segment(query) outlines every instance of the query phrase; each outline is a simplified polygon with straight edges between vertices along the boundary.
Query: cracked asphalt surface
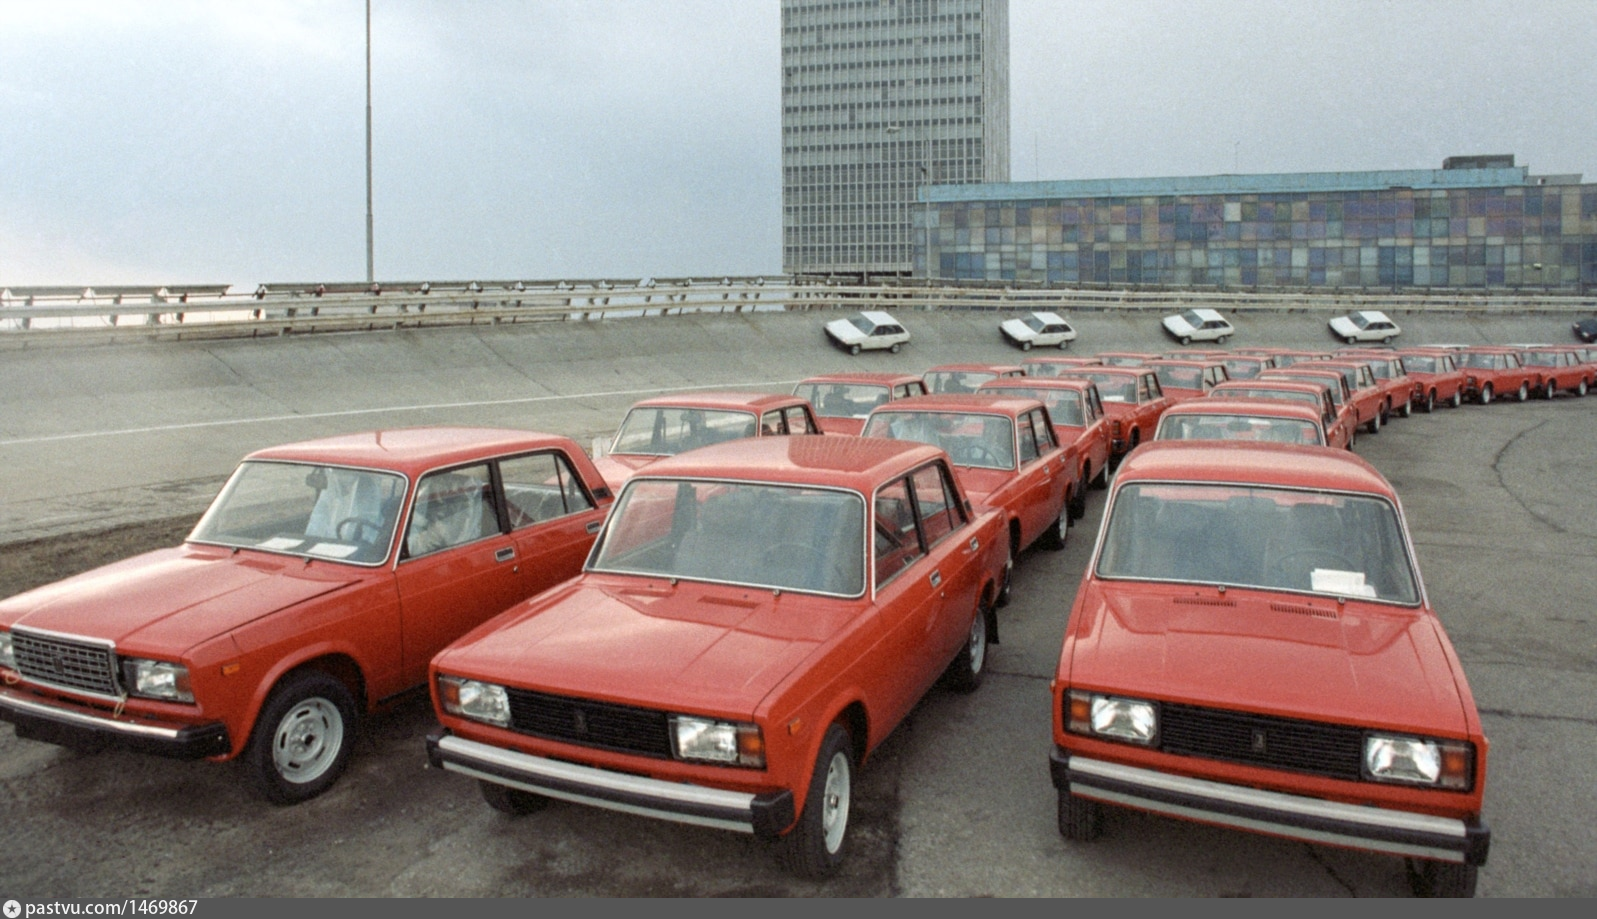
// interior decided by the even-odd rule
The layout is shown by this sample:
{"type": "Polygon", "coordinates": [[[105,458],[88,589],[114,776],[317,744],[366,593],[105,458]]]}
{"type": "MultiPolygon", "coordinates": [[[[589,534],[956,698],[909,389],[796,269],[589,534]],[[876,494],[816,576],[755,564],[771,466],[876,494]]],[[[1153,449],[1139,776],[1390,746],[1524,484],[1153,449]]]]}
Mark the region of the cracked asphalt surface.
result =
{"type": "MultiPolygon", "coordinates": [[[[561,804],[516,820],[488,809],[469,780],[425,768],[422,738],[433,719],[419,692],[365,721],[348,774],[330,793],[296,808],[275,808],[251,797],[237,765],[176,762],[120,753],[82,754],[19,739],[0,726],[0,897],[77,897],[678,895],[1001,896],[1407,896],[1407,879],[1399,860],[1111,810],[1100,842],[1069,845],[1057,833],[1048,770],[1049,692],[1067,609],[1094,539],[1105,492],[1094,492],[1063,553],[1030,551],[1019,560],[1014,603],[1000,612],[1001,643],[991,650],[987,683],[970,697],[934,690],[859,772],[851,827],[853,857],[839,877],[822,884],[789,879],[763,845],[744,837],[561,804]]],[[[1597,398],[1475,405],[1397,420],[1356,445],[1402,495],[1428,592],[1461,656],[1492,744],[1485,804],[1494,844],[1478,888],[1481,896],[1591,896],[1597,893],[1597,731],[1597,615],[1591,571],[1597,554],[1597,491],[1589,483],[1597,442],[1597,398]]],[[[36,539],[0,545],[0,596],[182,537],[203,505],[209,482],[255,445],[392,422],[393,417],[292,421],[70,439],[108,426],[105,414],[53,395],[51,418],[0,421],[0,514],[36,539]],[[17,478],[54,469],[55,490],[19,487],[17,478]]],[[[190,422],[196,412],[249,417],[260,394],[288,384],[263,375],[275,362],[243,346],[139,351],[161,374],[114,397],[126,430],[190,422]],[[259,368],[201,388],[192,382],[208,361],[259,368]]],[[[528,346],[511,332],[396,336],[413,365],[377,383],[393,399],[440,403],[437,362],[466,377],[459,385],[488,400],[513,388],[473,377],[471,348],[499,355],[488,374],[527,366],[528,346]],[[410,354],[427,335],[449,346],[431,355],[410,354]]],[[[817,344],[761,368],[668,338],[654,367],[639,364],[606,388],[777,379],[857,365],[817,344]]],[[[636,394],[453,411],[453,421],[512,424],[586,436],[612,426],[636,394]]],[[[872,369],[915,369],[958,358],[1014,361],[1016,353],[982,337],[993,317],[912,316],[928,333],[902,355],[869,361],[872,369]]],[[[1537,340],[1533,316],[1483,323],[1431,316],[1430,340],[1537,340]]],[[[807,333],[817,318],[777,316],[746,332],[743,318],[682,324],[695,331],[730,331],[729,355],[780,339],[787,324],[807,333]]],[[[624,355],[638,329],[605,330],[606,342],[587,343],[588,329],[559,327],[539,347],[589,361],[609,347],[624,355]]],[[[1135,322],[1107,317],[1091,349],[1170,347],[1135,322]]],[[[373,342],[283,342],[296,364],[322,350],[364,354],[351,372],[378,373],[373,342]]],[[[1279,316],[1246,343],[1306,344],[1311,317],[1279,316]]],[[[543,392],[579,392],[584,371],[541,352],[543,392]]],[[[349,380],[296,381],[306,394],[275,393],[271,415],[314,414],[310,390],[349,380]]],[[[0,370],[0,382],[40,397],[24,375],[46,365],[32,356],[0,370]]],[[[58,364],[118,358],[103,347],[89,356],[62,352],[58,364]]],[[[442,410],[400,416],[406,424],[438,421],[442,410]]]]}

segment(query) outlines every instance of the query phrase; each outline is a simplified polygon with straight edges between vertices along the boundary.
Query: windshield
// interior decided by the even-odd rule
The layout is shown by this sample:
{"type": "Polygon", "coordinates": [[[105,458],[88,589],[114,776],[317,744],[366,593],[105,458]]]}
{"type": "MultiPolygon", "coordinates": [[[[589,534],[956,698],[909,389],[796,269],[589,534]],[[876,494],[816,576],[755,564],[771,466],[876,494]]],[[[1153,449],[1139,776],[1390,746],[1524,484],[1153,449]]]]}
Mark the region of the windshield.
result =
{"type": "Polygon", "coordinates": [[[1263,368],[1262,362],[1258,361],[1237,359],[1235,360],[1227,360],[1223,362],[1227,370],[1229,378],[1238,380],[1251,379],[1257,376],[1263,368]]]}
{"type": "Polygon", "coordinates": [[[889,388],[883,385],[824,383],[800,383],[792,394],[808,400],[822,417],[845,417],[862,418],[869,414],[870,410],[889,401],[889,388]]]}
{"type": "Polygon", "coordinates": [[[742,584],[755,587],[849,596],[864,594],[865,542],[863,500],[853,492],[795,486],[721,481],[644,479],[630,481],[611,513],[603,535],[588,566],[590,570],[742,584]]]}
{"type": "Polygon", "coordinates": [[[745,412],[674,407],[633,408],[628,414],[616,436],[610,451],[615,454],[672,455],[693,448],[756,435],[755,414],[745,412]]]}
{"type": "Polygon", "coordinates": [[[1013,422],[1010,417],[990,414],[943,412],[879,411],[872,414],[865,426],[861,436],[906,440],[928,444],[943,449],[956,465],[1010,470],[1015,468],[1015,438],[1013,422]]]}
{"type": "Polygon", "coordinates": [[[1136,402],[1136,377],[1124,374],[1106,374],[1079,373],[1071,375],[1076,378],[1086,379],[1096,384],[1102,402],[1131,403],[1136,402]]]}
{"type": "Polygon", "coordinates": [[[1052,421],[1057,426],[1085,426],[1085,420],[1081,392],[1074,390],[1067,390],[1039,387],[1015,386],[990,386],[983,387],[982,392],[999,392],[1037,399],[1045,405],[1052,421]]]}
{"type": "Polygon", "coordinates": [[[1561,362],[1561,352],[1541,351],[1530,351],[1524,353],[1523,359],[1525,364],[1539,366],[1558,366],[1561,362]]]}
{"type": "Polygon", "coordinates": [[[936,371],[927,373],[924,378],[929,393],[937,394],[944,393],[973,393],[982,383],[995,379],[998,375],[993,372],[971,371],[936,371]]]}
{"type": "Polygon", "coordinates": [[[1496,369],[1502,366],[1501,361],[1501,355],[1486,353],[1464,353],[1462,365],[1466,367],[1481,369],[1496,369]]]}
{"type": "Polygon", "coordinates": [[[379,564],[387,558],[406,485],[404,477],[393,473],[310,464],[279,462],[245,462],[239,466],[189,537],[189,541],[364,564],[379,564]]]}
{"type": "Polygon", "coordinates": [[[1203,327],[1204,319],[1196,310],[1187,310],[1180,314],[1182,319],[1189,325],[1195,328],[1203,327]]]}
{"type": "Polygon", "coordinates": [[[863,316],[853,316],[848,321],[859,331],[868,335],[872,333],[875,328],[875,324],[870,320],[863,316]]]}
{"type": "Polygon", "coordinates": [[[1255,388],[1237,388],[1217,389],[1211,392],[1211,396],[1229,399],[1250,399],[1257,398],[1286,400],[1303,402],[1318,407],[1322,404],[1322,398],[1314,393],[1269,388],[1264,386],[1255,388]]]}
{"type": "Polygon", "coordinates": [[[1154,371],[1163,386],[1186,389],[1201,389],[1201,371],[1197,368],[1169,366],[1157,366],[1154,371]]]}
{"type": "Polygon", "coordinates": [[[1317,425],[1305,420],[1259,415],[1202,413],[1167,415],[1161,420],[1156,436],[1159,440],[1232,440],[1280,442],[1323,446],[1325,442],[1317,425]]]}
{"type": "Polygon", "coordinates": [[[1046,325],[1041,319],[1034,315],[1025,317],[1022,321],[1025,325],[1034,332],[1041,333],[1045,330],[1046,325]]]}
{"type": "Polygon", "coordinates": [[[1404,362],[1406,369],[1412,372],[1431,373],[1442,372],[1446,369],[1441,366],[1442,362],[1440,358],[1426,355],[1405,355],[1404,362]]]}
{"type": "Polygon", "coordinates": [[[1223,484],[1149,484],[1126,485],[1115,496],[1096,569],[1099,577],[1206,583],[1365,598],[1411,605],[1418,603],[1418,584],[1394,505],[1375,497],[1223,484]]]}
{"type": "Polygon", "coordinates": [[[1349,317],[1353,325],[1360,329],[1365,329],[1369,327],[1371,320],[1365,314],[1359,313],[1354,313],[1349,317]]]}

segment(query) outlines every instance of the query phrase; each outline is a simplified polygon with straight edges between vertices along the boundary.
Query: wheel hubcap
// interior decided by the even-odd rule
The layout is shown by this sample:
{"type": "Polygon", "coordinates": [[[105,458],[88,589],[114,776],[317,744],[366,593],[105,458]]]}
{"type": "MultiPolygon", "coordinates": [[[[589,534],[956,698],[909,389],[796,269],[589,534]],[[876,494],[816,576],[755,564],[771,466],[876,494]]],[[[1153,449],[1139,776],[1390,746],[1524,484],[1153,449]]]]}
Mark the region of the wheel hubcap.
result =
{"type": "Polygon", "coordinates": [[[846,831],[850,800],[850,766],[847,756],[841,752],[836,752],[831,759],[828,768],[822,800],[822,828],[827,852],[835,854],[840,848],[846,831]]]}
{"type": "Polygon", "coordinates": [[[973,674],[980,673],[984,665],[986,638],[986,626],[985,617],[979,608],[973,620],[972,626],[968,639],[968,654],[970,661],[970,669],[973,674]]]}
{"type": "Polygon", "coordinates": [[[343,736],[343,720],[336,706],[322,698],[311,698],[298,704],[280,722],[273,741],[273,760],[278,773],[287,781],[298,784],[314,781],[331,766],[341,748],[343,736]]]}

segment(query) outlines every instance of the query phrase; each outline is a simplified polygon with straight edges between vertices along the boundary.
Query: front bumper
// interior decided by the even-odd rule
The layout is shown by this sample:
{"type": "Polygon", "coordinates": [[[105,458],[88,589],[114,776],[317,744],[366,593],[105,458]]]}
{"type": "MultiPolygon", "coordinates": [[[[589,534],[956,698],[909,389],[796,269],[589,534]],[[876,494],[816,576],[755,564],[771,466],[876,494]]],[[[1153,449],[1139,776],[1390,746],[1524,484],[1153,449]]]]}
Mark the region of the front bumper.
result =
{"type": "Polygon", "coordinates": [[[757,795],[621,773],[523,753],[457,737],[441,729],[426,737],[429,765],[548,797],[671,821],[752,834],[762,838],[774,839],[791,826],[795,818],[793,794],[788,790],[757,795]]]}
{"type": "Polygon", "coordinates": [[[1431,859],[1479,866],[1486,863],[1490,842],[1490,829],[1477,818],[1464,820],[1371,806],[1350,804],[1189,777],[1076,756],[1056,747],[1050,757],[1051,776],[1057,789],[1084,798],[1227,827],[1391,855],[1431,859]]]}
{"type": "Polygon", "coordinates": [[[114,717],[90,708],[24,697],[14,692],[0,690],[0,719],[13,723],[18,737],[79,749],[113,748],[180,759],[197,759],[228,755],[231,746],[226,727],[220,723],[193,725],[167,723],[126,715],[114,717]]]}

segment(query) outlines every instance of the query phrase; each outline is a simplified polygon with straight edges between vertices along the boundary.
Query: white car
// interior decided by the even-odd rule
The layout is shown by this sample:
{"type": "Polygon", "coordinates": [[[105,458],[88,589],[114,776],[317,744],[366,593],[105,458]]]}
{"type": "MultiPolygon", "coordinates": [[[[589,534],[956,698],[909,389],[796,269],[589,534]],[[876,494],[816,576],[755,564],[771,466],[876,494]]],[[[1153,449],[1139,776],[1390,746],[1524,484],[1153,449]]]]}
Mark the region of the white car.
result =
{"type": "Polygon", "coordinates": [[[1196,308],[1186,310],[1178,314],[1165,317],[1162,322],[1165,329],[1184,346],[1194,341],[1212,341],[1223,344],[1234,332],[1233,326],[1215,310],[1204,308],[1196,308]]]}
{"type": "Polygon", "coordinates": [[[862,350],[874,350],[885,349],[897,354],[904,343],[909,341],[910,333],[889,314],[879,311],[864,311],[850,318],[831,321],[825,325],[825,333],[832,341],[852,354],[857,354],[862,350]]]}
{"type": "Polygon", "coordinates": [[[1052,312],[1032,312],[1022,317],[1005,320],[1000,324],[1000,330],[1005,337],[1024,351],[1028,351],[1034,346],[1066,348],[1077,336],[1077,332],[1062,317],[1052,312]]]}
{"type": "Polygon", "coordinates": [[[1380,311],[1368,310],[1361,310],[1331,319],[1329,325],[1333,333],[1348,344],[1376,341],[1389,344],[1401,331],[1397,324],[1380,311]]]}

